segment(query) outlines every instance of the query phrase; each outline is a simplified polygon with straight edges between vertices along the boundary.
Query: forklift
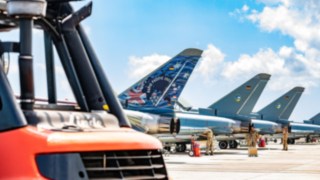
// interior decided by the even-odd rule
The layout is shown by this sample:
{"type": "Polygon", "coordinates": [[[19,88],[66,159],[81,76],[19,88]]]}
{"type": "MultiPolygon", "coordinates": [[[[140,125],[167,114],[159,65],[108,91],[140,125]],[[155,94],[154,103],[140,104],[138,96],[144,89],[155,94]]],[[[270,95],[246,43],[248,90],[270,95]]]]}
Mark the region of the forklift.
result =
{"type": "Polygon", "coordinates": [[[5,33],[19,28],[19,41],[0,41],[0,140],[1,144],[0,155],[0,179],[62,179],[66,180],[83,179],[169,179],[161,151],[162,147],[161,143],[153,137],[133,130],[113,92],[112,88],[83,28],[79,22],[90,16],[92,9],[92,2],[77,11],[73,10],[70,4],[70,0],[0,0],[0,33],[5,33]],[[35,29],[41,30],[43,34],[44,44],[36,44],[37,48],[44,45],[45,53],[44,63],[46,68],[47,99],[40,99],[35,97],[35,83],[32,44],[32,33],[35,29]],[[55,48],[75,98],[76,103],[68,103],[57,100],[57,92],[56,75],[53,47],[55,48]],[[5,55],[18,54],[17,62],[18,66],[19,82],[10,82],[7,74],[9,65],[5,59],[5,55]],[[20,94],[14,94],[12,84],[19,84],[20,94]]]}

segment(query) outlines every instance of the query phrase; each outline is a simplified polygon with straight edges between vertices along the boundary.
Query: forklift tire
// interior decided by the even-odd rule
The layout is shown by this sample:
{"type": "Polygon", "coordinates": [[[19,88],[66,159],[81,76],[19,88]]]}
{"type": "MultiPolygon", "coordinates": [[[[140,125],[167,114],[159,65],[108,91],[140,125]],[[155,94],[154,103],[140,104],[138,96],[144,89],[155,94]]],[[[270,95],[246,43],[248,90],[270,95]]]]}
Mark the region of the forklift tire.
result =
{"type": "Polygon", "coordinates": [[[228,147],[228,142],[226,141],[220,141],[219,144],[219,148],[222,149],[227,149],[228,147]]]}

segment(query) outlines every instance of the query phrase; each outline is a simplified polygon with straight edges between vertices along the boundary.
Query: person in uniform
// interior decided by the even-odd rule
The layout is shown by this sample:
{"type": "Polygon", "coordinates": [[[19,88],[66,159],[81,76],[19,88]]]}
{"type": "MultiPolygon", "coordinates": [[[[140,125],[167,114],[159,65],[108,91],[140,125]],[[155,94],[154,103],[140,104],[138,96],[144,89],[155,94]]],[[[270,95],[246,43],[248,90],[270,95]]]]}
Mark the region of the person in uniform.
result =
{"type": "Polygon", "coordinates": [[[215,143],[215,137],[214,132],[212,129],[212,134],[211,147],[211,155],[215,154],[214,153],[215,143]]]}
{"type": "Polygon", "coordinates": [[[257,142],[259,138],[259,134],[258,133],[254,128],[253,125],[250,129],[249,133],[248,133],[246,138],[248,147],[248,152],[250,157],[253,156],[257,156],[257,153],[253,154],[251,154],[251,150],[254,149],[255,149],[255,153],[256,152],[256,148],[257,142]]]}
{"type": "Polygon", "coordinates": [[[206,129],[208,130],[205,130],[201,136],[205,136],[207,138],[206,147],[206,155],[213,155],[214,151],[214,142],[213,142],[215,139],[213,131],[210,129],[206,129]]]}
{"type": "Polygon", "coordinates": [[[282,131],[283,135],[283,139],[282,137],[283,141],[283,149],[284,151],[288,151],[288,142],[287,142],[289,134],[288,133],[288,128],[286,125],[283,129],[283,133],[282,131]]]}
{"type": "Polygon", "coordinates": [[[246,137],[247,141],[247,145],[250,147],[256,147],[258,139],[259,139],[259,135],[258,132],[253,128],[255,127],[251,127],[249,133],[247,135],[247,139],[246,137]]]}

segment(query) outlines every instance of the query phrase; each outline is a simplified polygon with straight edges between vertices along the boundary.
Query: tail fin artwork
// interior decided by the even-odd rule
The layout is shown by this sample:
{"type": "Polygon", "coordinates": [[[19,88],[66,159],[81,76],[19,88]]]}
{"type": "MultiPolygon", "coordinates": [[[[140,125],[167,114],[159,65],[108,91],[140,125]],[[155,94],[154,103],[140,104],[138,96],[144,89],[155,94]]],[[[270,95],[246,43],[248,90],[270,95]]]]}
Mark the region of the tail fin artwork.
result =
{"type": "Polygon", "coordinates": [[[260,116],[262,120],[263,119],[274,121],[283,120],[288,120],[294,109],[304,90],[304,88],[302,87],[295,87],[268,105],[264,108],[257,112],[260,116]]]}
{"type": "Polygon", "coordinates": [[[203,50],[195,49],[186,49],[180,53],[152,72],[123,92],[118,96],[122,105],[125,109],[138,110],[140,111],[157,113],[164,112],[172,112],[174,105],[176,101],[180,95],[183,89],[200,58],[203,50]]]}
{"type": "Polygon", "coordinates": [[[215,115],[217,116],[230,117],[234,117],[238,115],[249,115],[252,111],[256,103],[267,83],[270,78],[269,74],[262,73],[255,76],[234,90],[213,104],[208,107],[213,110],[215,115]]]}

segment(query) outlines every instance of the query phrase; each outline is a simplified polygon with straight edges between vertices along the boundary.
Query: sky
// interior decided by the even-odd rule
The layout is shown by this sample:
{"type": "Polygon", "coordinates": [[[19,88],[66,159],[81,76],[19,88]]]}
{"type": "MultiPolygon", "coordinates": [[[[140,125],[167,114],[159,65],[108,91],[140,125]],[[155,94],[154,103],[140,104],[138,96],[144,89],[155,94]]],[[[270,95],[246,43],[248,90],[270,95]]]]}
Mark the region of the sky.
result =
{"type": "MultiPolygon", "coordinates": [[[[194,0],[163,0],[159,1],[145,0],[120,0],[114,1],[94,0],[92,16],[82,22],[82,23],[115,91],[120,93],[141,78],[186,48],[198,48],[204,50],[203,57],[192,75],[181,96],[195,107],[207,107],[258,73],[268,73],[272,75],[254,110],[257,111],[295,86],[302,86],[306,88],[290,119],[297,122],[310,118],[319,112],[320,93],[320,1],[316,0],[194,0]]],[[[45,68],[43,62],[37,59],[43,59],[43,53],[36,53],[42,51],[39,39],[43,34],[37,31],[34,35],[35,41],[34,45],[35,57],[35,77],[40,81],[45,81],[45,68]]],[[[58,97],[64,99],[73,99],[61,66],[57,60],[56,68],[58,73],[57,82],[59,88],[58,97]]],[[[16,64],[11,56],[11,69],[9,75],[9,79],[17,79],[17,71],[16,64]]],[[[43,88],[35,92],[40,96],[45,96],[43,82],[35,85],[43,88]]],[[[73,3],[75,9],[78,9],[89,1],[73,3]]],[[[1,40],[17,35],[17,31],[10,34],[12,35],[0,36],[1,40]]],[[[18,92],[18,88],[14,86],[14,90],[18,92]]]]}

